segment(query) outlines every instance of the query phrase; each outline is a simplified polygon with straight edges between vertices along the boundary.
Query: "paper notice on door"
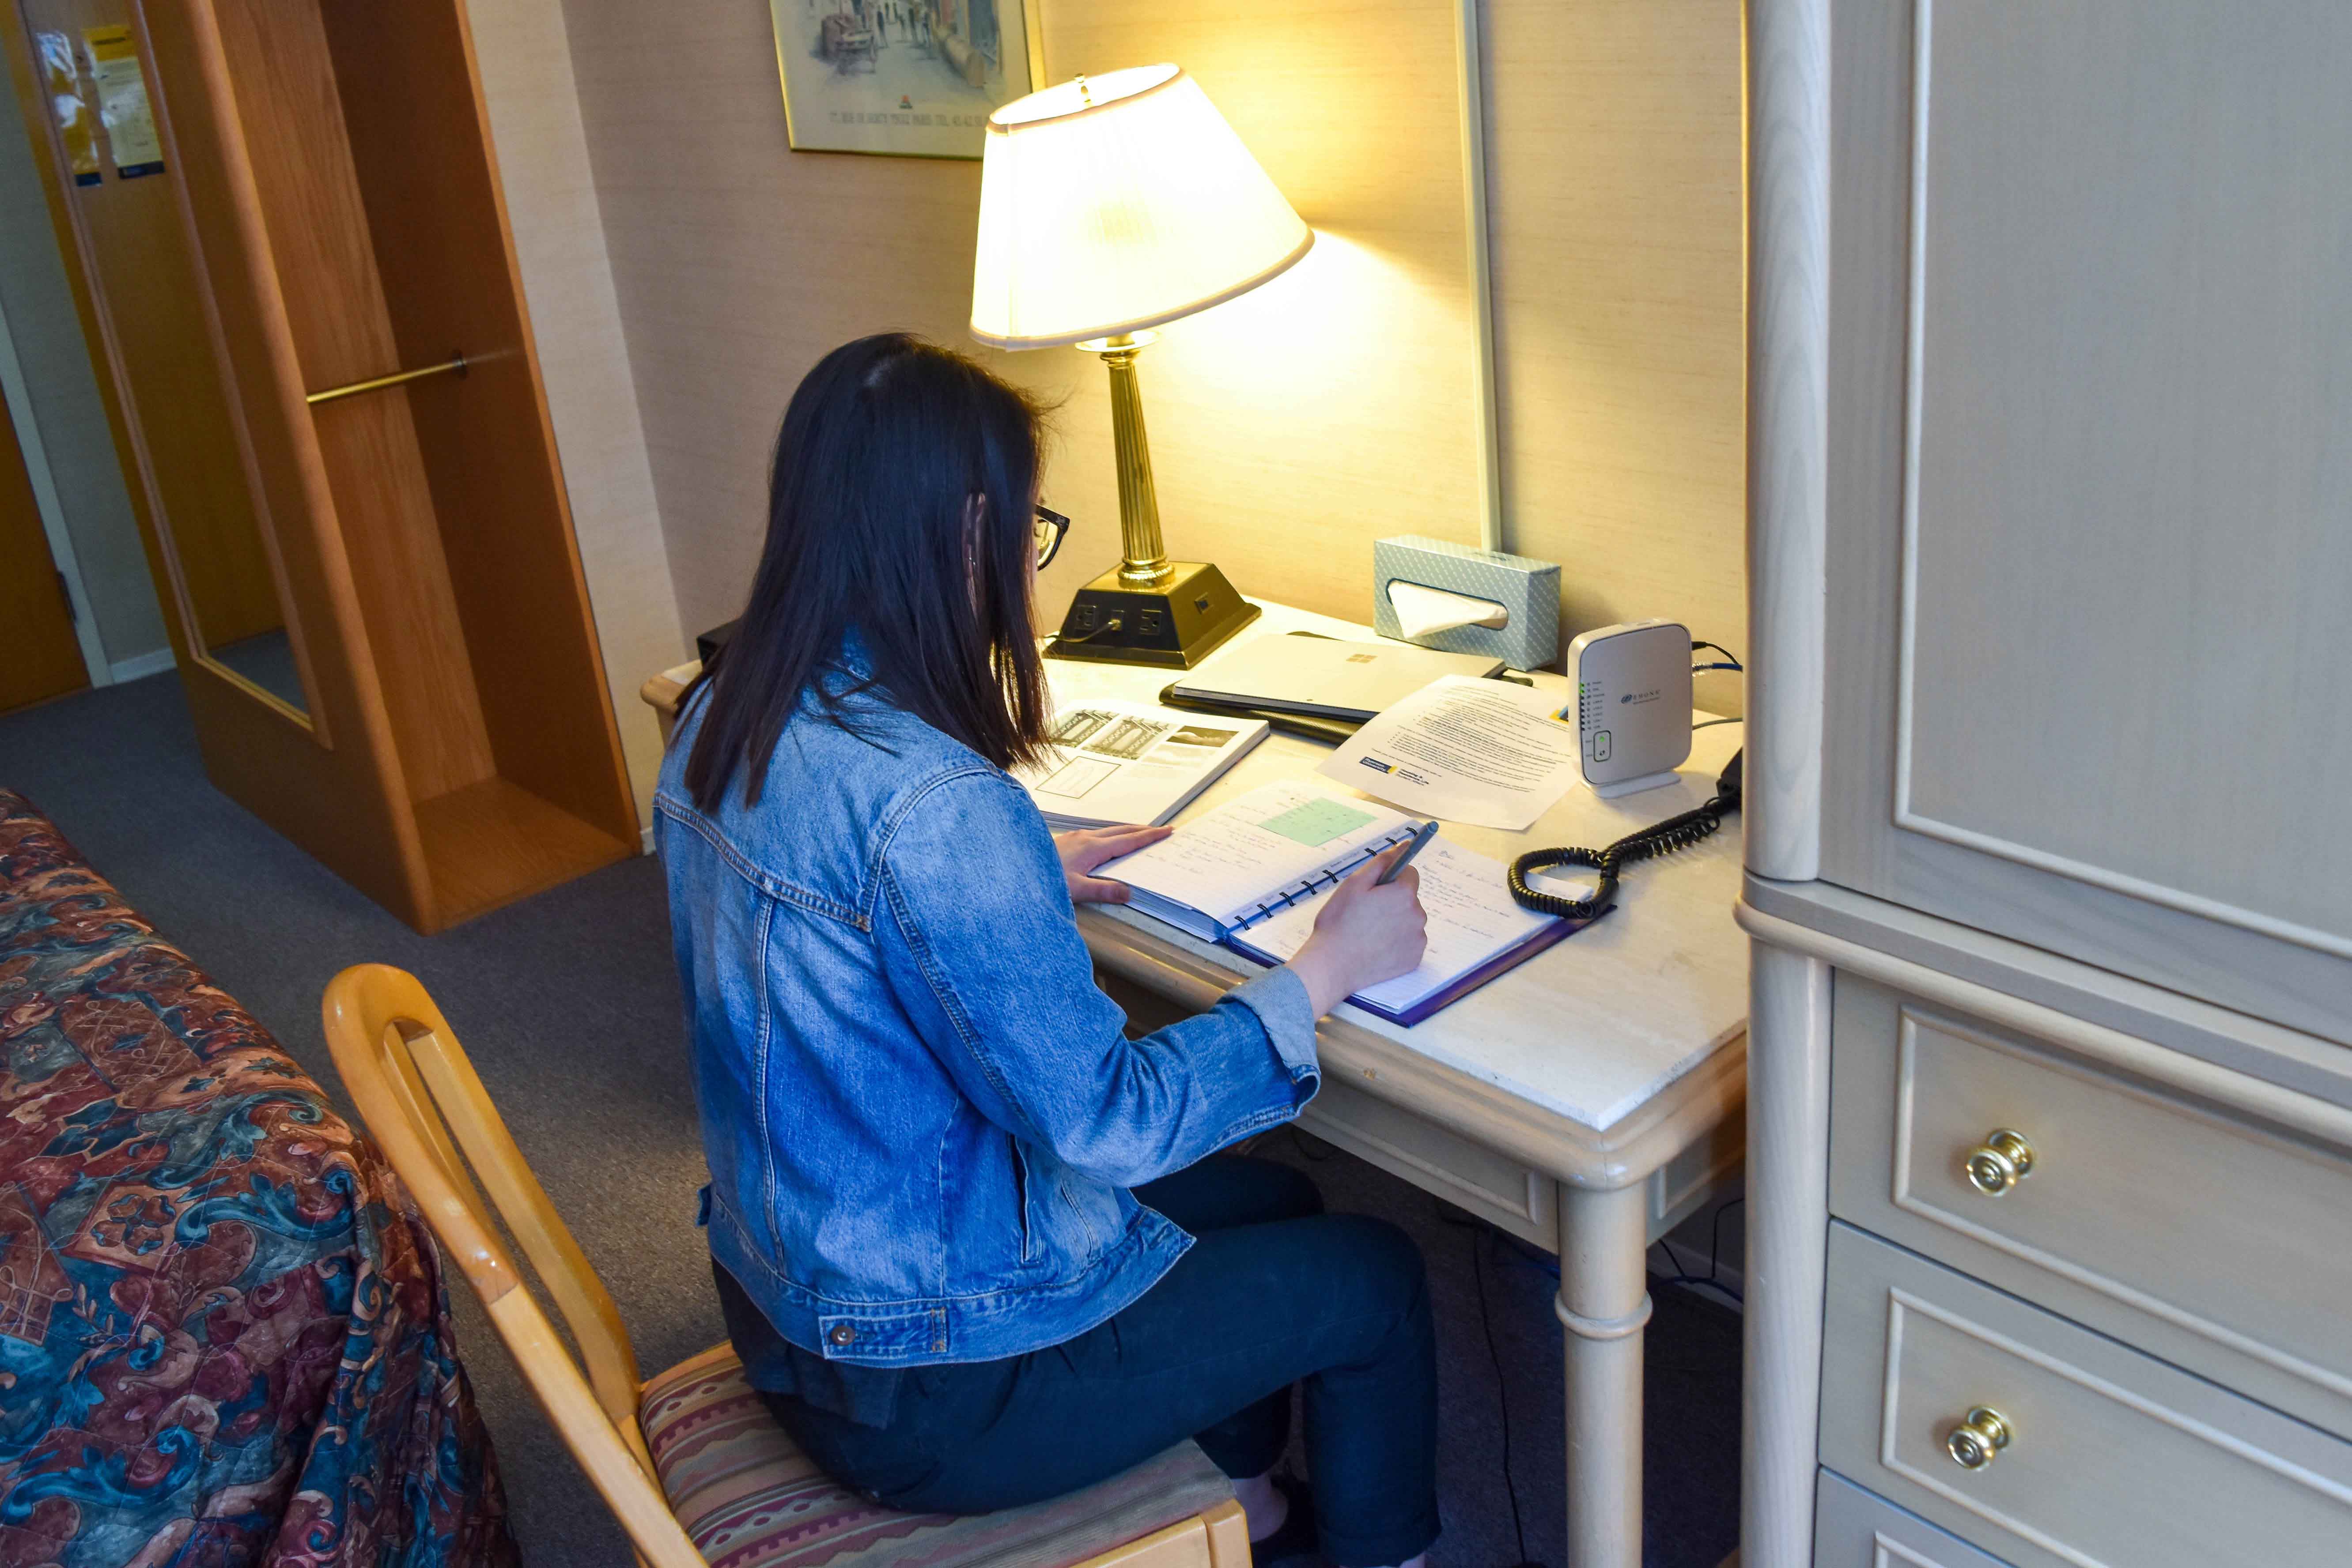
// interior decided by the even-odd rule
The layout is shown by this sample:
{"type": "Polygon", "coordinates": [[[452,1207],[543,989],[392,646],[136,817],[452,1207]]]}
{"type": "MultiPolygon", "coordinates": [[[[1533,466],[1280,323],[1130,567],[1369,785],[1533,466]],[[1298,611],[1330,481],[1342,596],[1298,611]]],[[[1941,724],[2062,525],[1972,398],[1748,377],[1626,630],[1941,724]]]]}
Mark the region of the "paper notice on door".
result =
{"type": "Polygon", "coordinates": [[[85,29],[83,38],[98,103],[100,121],[106,132],[118,178],[128,179],[161,173],[165,166],[135,38],[129,26],[118,26],[85,29]]]}
{"type": "Polygon", "coordinates": [[[96,120],[85,100],[68,35],[59,32],[37,32],[35,37],[42,85],[57,125],[73,183],[79,187],[102,184],[102,165],[97,147],[96,120]]]}
{"type": "Polygon", "coordinates": [[[1558,697],[1509,682],[1448,675],[1378,714],[1317,769],[1321,774],[1414,813],[1460,823],[1518,831],[1530,826],[1581,776],[1577,732],[1550,717],[1558,697]]]}

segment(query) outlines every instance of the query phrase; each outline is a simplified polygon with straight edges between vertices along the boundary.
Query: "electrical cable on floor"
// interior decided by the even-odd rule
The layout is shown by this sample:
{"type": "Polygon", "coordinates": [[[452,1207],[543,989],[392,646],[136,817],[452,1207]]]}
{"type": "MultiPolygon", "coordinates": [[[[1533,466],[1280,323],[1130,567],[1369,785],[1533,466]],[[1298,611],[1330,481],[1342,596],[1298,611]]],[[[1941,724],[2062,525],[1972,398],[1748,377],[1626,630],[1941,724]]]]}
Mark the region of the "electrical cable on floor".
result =
{"type": "Polygon", "coordinates": [[[1744,1192],[1740,1196],[1728,1200],[1717,1208],[1711,1221],[1708,1281],[1719,1291],[1737,1302],[1743,1300],[1741,1292],[1734,1291],[1720,1282],[1718,1266],[1721,1225],[1724,1215],[1733,1208],[1744,1205],[1744,1192]]]}
{"type": "Polygon", "coordinates": [[[1512,1471],[1511,1425],[1507,1384],[1495,1339],[1484,1275],[1483,1254],[1479,1244],[1484,1226],[1471,1229],[1470,1239],[1474,1279],[1475,1282],[1483,1332],[1496,1377],[1500,1415],[1502,1473],[1511,1510],[1519,1561],[1517,1568],[1538,1568],[1528,1557],[1520,1505],[1512,1471]]]}
{"type": "Polygon", "coordinates": [[[1513,1568],[1545,1568],[1527,1554],[1523,1520],[1511,1464],[1511,1427],[1507,1384],[1495,1340],[1479,1245],[1482,1237],[1492,1237],[1517,1247],[1524,1247],[1517,1238],[1433,1195],[1433,1207],[1440,1223],[1469,1232],[1474,1279],[1478,1299],[1482,1329],[1496,1379],[1502,1447],[1502,1474],[1510,1505],[1520,1559],[1513,1568]]]}
{"type": "Polygon", "coordinates": [[[1279,1130],[1286,1134],[1289,1146],[1300,1158],[1313,1163],[1324,1163],[1333,1159],[1338,1151],[1291,1123],[1285,1125],[1279,1130]]]}
{"type": "MultiPolygon", "coordinates": [[[[1698,1275],[1682,1271],[1672,1244],[1662,1244],[1667,1260],[1676,1268],[1675,1273],[1654,1276],[1660,1284],[1682,1286],[1694,1290],[1703,1287],[1713,1290],[1735,1304],[1742,1303],[1742,1296],[1717,1277],[1722,1212],[1745,1202],[1743,1197],[1727,1201],[1712,1217],[1709,1274],[1698,1275]]],[[[1496,1239],[1509,1249],[1511,1258],[1557,1282],[1559,1277],[1558,1259],[1531,1247],[1506,1232],[1493,1230],[1496,1239]]],[[[1483,1223],[1465,1220],[1455,1223],[1483,1223]]]]}

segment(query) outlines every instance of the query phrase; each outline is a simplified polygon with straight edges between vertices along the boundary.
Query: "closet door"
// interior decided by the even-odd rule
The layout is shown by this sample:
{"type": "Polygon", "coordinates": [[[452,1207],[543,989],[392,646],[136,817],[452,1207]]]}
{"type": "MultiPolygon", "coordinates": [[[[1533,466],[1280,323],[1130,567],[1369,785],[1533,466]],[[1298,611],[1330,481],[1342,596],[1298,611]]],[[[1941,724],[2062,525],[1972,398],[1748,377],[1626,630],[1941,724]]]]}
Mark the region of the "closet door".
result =
{"type": "Polygon", "coordinates": [[[0,403],[0,713],[84,687],[88,679],[62,578],[53,562],[28,475],[6,406],[0,403]]]}
{"type": "Polygon", "coordinates": [[[1827,683],[1822,876],[1833,883],[2352,1043],[2352,833],[2338,821],[2352,760],[2352,11],[2335,0],[2187,0],[2147,9],[2096,0],[1852,0],[1833,7],[1827,683]]]}

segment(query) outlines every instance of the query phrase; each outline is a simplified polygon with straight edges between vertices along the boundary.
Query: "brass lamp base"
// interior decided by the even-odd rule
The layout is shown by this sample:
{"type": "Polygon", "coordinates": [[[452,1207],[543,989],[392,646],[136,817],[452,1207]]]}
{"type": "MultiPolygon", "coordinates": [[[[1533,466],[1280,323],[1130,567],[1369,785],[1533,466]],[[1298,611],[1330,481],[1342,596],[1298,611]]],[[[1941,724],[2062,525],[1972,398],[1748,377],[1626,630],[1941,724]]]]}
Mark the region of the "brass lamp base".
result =
{"type": "Polygon", "coordinates": [[[1117,567],[1080,588],[1059,630],[1045,649],[1048,657],[1190,668],[1260,615],[1259,606],[1244,602],[1218,568],[1209,563],[1169,563],[1170,577],[1159,588],[1139,589],[1123,583],[1117,567]]]}

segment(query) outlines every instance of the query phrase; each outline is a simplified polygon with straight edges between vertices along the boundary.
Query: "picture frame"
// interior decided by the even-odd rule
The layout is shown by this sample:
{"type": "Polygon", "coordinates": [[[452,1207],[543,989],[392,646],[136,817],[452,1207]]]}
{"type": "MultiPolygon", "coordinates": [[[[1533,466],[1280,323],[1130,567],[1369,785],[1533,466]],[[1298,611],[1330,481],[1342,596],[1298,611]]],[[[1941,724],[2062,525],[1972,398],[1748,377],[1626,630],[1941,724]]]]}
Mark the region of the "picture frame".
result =
{"type": "Polygon", "coordinates": [[[1045,85],[1037,0],[769,0],[791,150],[971,160],[982,158],[987,117],[996,109],[1045,85]]]}

